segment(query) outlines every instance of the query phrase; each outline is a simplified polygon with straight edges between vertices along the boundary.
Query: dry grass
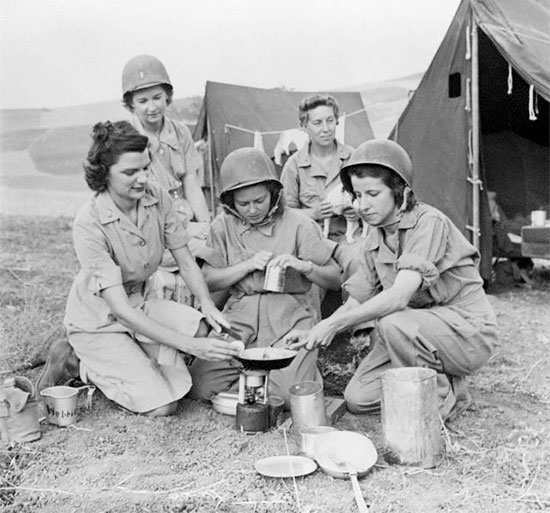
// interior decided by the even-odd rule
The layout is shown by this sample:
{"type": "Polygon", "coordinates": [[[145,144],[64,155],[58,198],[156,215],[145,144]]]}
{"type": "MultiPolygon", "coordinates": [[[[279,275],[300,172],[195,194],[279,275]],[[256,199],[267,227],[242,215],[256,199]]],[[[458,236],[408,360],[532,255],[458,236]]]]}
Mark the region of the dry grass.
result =
{"type": "MultiPolygon", "coordinates": [[[[188,401],[175,419],[152,419],[124,414],[100,395],[94,399],[94,408],[73,431],[44,426],[42,441],[0,451],[0,509],[7,512],[62,511],[171,512],[188,511],[213,512],[350,513],[356,510],[349,483],[331,479],[319,472],[297,481],[296,487],[289,481],[264,479],[254,474],[251,463],[259,457],[285,452],[281,433],[273,432],[243,439],[226,417],[215,414],[207,407],[188,401]]],[[[550,322],[547,315],[550,295],[547,280],[540,278],[538,289],[520,288],[491,297],[500,322],[500,346],[488,365],[470,379],[475,399],[474,405],[453,424],[442,429],[447,451],[441,465],[431,470],[391,466],[380,459],[375,470],[360,483],[372,513],[454,512],[485,513],[541,511],[550,509],[550,414],[550,322]]],[[[2,373],[16,371],[34,379],[49,342],[63,335],[62,318],[67,294],[77,268],[71,242],[70,223],[66,218],[43,219],[2,217],[0,268],[3,289],[0,296],[2,373]]],[[[322,366],[330,394],[340,392],[357,362],[358,348],[350,349],[342,339],[323,355],[322,366]]],[[[378,448],[383,447],[379,417],[373,416],[360,417],[347,414],[337,427],[369,434],[378,448]]]]}

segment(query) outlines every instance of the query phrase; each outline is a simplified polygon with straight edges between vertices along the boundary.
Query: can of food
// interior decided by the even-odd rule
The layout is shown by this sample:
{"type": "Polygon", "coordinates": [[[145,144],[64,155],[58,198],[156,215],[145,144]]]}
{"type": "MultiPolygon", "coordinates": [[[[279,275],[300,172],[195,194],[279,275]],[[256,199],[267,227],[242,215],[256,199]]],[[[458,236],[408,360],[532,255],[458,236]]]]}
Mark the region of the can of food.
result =
{"type": "Polygon", "coordinates": [[[264,290],[274,292],[283,292],[284,290],[286,278],[286,271],[283,267],[277,266],[267,267],[265,275],[264,284],[264,290]]]}

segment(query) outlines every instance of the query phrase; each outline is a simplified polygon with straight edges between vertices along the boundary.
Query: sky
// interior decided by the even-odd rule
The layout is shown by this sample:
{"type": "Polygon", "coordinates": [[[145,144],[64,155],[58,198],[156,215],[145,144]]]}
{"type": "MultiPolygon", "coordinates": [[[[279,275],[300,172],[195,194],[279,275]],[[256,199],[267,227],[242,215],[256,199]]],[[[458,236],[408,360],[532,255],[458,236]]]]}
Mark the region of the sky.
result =
{"type": "Polygon", "coordinates": [[[115,100],[121,97],[120,82],[123,65],[134,55],[153,54],[163,61],[171,78],[177,97],[203,94],[206,80],[269,88],[283,86],[293,90],[320,91],[349,87],[401,77],[423,71],[427,68],[445,33],[459,4],[458,0],[90,0],[0,0],[0,108],[50,108],[115,100]]]}

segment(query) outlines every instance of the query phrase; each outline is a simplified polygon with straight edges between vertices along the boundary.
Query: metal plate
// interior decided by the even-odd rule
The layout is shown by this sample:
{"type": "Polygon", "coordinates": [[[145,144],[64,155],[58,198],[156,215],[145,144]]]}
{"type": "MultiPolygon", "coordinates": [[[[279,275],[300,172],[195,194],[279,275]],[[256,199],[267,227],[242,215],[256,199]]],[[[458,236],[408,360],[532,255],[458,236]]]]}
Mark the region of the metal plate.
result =
{"type": "Polygon", "coordinates": [[[317,464],[311,459],[304,456],[286,455],[282,455],[265,458],[257,461],[254,464],[256,471],[264,476],[281,478],[296,477],[307,475],[314,472],[317,468],[317,464]]]}

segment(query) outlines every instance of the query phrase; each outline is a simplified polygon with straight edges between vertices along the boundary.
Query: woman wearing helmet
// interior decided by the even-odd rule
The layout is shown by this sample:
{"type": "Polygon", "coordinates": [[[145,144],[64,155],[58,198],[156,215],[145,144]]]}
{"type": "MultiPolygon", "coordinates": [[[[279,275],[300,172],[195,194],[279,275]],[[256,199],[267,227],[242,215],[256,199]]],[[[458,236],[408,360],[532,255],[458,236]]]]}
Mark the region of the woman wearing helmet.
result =
{"type": "MultiPolygon", "coordinates": [[[[200,256],[204,259],[203,273],[211,290],[232,289],[223,313],[246,347],[280,346],[284,335],[294,328],[311,328],[318,319],[316,312],[310,305],[308,293],[313,283],[325,288],[336,289],[340,286],[340,269],[332,257],[336,244],[324,238],[317,224],[305,215],[292,209],[285,208],[282,196],[282,185],[277,177],[274,165],[265,153],[252,148],[241,148],[228,155],[222,164],[220,173],[221,201],[224,211],[212,223],[207,246],[200,256]],[[264,289],[265,272],[276,267],[284,268],[286,276],[284,288],[281,292],[270,292],[264,289]]],[[[198,359],[191,366],[193,381],[191,395],[208,401],[215,394],[229,390],[238,380],[239,366],[230,362],[208,362],[198,359]]],[[[316,352],[300,351],[290,366],[270,373],[270,391],[288,400],[288,387],[300,380],[322,380],[316,365],[316,352]]]]}
{"type": "Polygon", "coordinates": [[[357,198],[360,215],[374,228],[366,239],[361,267],[344,285],[350,297],[343,306],[308,332],[294,332],[285,337],[291,346],[312,349],[329,344],[336,333],[366,323],[371,323],[373,347],[356,371],[345,391],[347,406],[352,412],[363,413],[378,410],[380,403],[380,374],[389,368],[416,366],[432,368],[437,371],[440,412],[443,418],[449,420],[469,404],[469,396],[462,378],[480,368],[490,358],[497,337],[495,315],[484,293],[482,280],[477,269],[478,253],[445,214],[434,208],[416,201],[412,188],[412,164],[406,151],[395,142],[386,140],[371,140],[359,146],[341,172],[343,186],[357,198]]]}
{"type": "MultiPolygon", "coordinates": [[[[166,109],[172,102],[173,88],[168,74],[162,62],[152,55],[139,55],[128,61],[123,70],[122,77],[123,105],[133,114],[131,121],[135,128],[149,139],[149,152],[151,156],[150,173],[150,180],[158,182],[171,196],[183,218],[190,237],[189,246],[193,255],[205,243],[210,216],[205,198],[199,181],[197,172],[201,165],[201,158],[196,150],[189,130],[185,125],[166,116],[166,109]]],[[[151,287],[153,295],[161,293],[163,288],[178,289],[179,281],[173,272],[178,269],[169,252],[165,252],[161,270],[153,278],[151,287]]],[[[182,302],[191,302],[189,297],[173,298],[182,302]]]]}
{"type": "Polygon", "coordinates": [[[65,321],[70,346],[64,339],[50,348],[47,362],[37,388],[60,384],[72,373],[100,388],[107,397],[131,411],[156,415],[172,414],[178,402],[190,389],[191,378],[181,353],[188,353],[202,358],[218,360],[228,359],[238,354],[240,347],[227,341],[208,338],[206,321],[218,330],[229,323],[213,304],[199,269],[187,246],[188,235],[169,195],[157,184],[148,182],[149,154],[147,150],[147,138],[138,132],[127,121],[96,123],[92,135],[93,141],[84,165],[86,181],[95,194],[78,212],[73,225],[74,245],[81,267],[68,296],[65,321]],[[144,294],[145,282],[157,269],[166,247],[171,251],[189,287],[200,300],[202,313],[184,305],[160,299],[145,300],[144,294]]]}

